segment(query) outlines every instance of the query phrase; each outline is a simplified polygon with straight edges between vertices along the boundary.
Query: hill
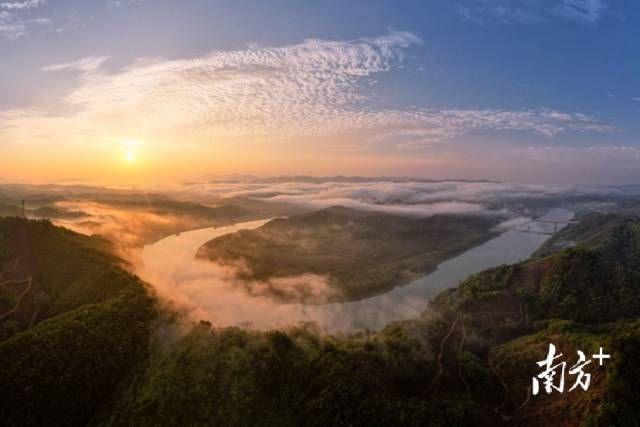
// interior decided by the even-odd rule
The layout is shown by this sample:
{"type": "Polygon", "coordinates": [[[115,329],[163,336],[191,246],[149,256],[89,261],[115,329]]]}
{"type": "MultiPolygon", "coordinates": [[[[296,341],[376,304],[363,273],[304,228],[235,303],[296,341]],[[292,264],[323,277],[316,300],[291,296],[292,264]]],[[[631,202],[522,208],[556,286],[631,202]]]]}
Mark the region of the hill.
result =
{"type": "MultiPolygon", "coordinates": [[[[337,206],[311,213],[298,215],[283,219],[276,219],[255,230],[245,230],[217,238],[205,244],[198,252],[198,257],[224,263],[243,263],[249,268],[238,273],[245,280],[269,281],[269,279],[295,276],[310,273],[327,277],[330,285],[339,291],[337,299],[349,301],[369,297],[407,283],[434,270],[439,263],[489,239],[497,234],[493,229],[499,220],[491,217],[464,215],[438,215],[422,218],[359,211],[337,206]]],[[[272,289],[274,297],[287,300],[285,296],[272,289]]]]}
{"type": "MultiPolygon", "coordinates": [[[[470,277],[457,288],[443,293],[434,301],[435,308],[453,324],[456,319],[464,325],[466,335],[472,337],[458,352],[458,369],[464,372],[466,362],[473,361],[474,371],[485,372],[487,379],[499,380],[501,392],[496,394],[492,403],[501,402],[493,409],[515,425],[637,425],[640,419],[635,398],[624,394],[640,392],[640,371],[631,364],[640,348],[640,278],[635,260],[640,253],[636,241],[640,218],[616,215],[590,215],[578,224],[572,225],[549,241],[532,259],[515,265],[498,267],[470,277]],[[605,369],[595,370],[590,391],[563,396],[532,398],[530,391],[531,377],[536,374],[536,361],[541,360],[549,342],[554,342],[564,354],[574,358],[578,349],[591,353],[604,346],[612,355],[613,363],[605,369]],[[556,243],[569,238],[577,244],[575,248],[559,249],[556,243]]],[[[476,393],[481,402],[488,394],[480,387],[476,393]]]]}
{"type": "Polygon", "coordinates": [[[595,250],[611,261],[622,263],[629,267],[640,271],[640,220],[637,216],[610,214],[591,214],[585,216],[579,223],[564,229],[547,242],[535,253],[533,257],[543,257],[552,253],[565,246],[575,246],[595,250]]]}
{"type": "Polygon", "coordinates": [[[57,224],[85,234],[97,234],[117,244],[118,253],[129,258],[141,247],[173,234],[200,228],[229,225],[238,222],[273,217],[288,212],[299,212],[303,210],[283,203],[269,203],[243,198],[222,198],[178,193],[167,195],[144,192],[82,186],[32,185],[18,185],[0,184],[0,217],[22,216],[22,202],[25,201],[25,217],[50,219],[57,224]],[[197,197],[195,201],[189,197],[197,197]]]}
{"type": "Polygon", "coordinates": [[[104,251],[111,244],[99,238],[82,236],[44,221],[31,221],[18,218],[2,218],[0,222],[0,379],[2,394],[0,401],[0,417],[3,425],[83,425],[112,394],[117,386],[146,355],[157,313],[156,304],[144,285],[134,276],[123,269],[123,261],[104,251]]]}

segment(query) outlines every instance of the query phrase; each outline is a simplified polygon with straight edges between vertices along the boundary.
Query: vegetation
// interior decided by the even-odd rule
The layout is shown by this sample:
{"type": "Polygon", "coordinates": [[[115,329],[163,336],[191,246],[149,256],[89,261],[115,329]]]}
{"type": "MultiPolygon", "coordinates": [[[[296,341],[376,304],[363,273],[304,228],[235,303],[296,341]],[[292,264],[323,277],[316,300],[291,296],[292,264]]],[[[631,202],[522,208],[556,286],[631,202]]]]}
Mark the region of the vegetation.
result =
{"type": "MultiPolygon", "coordinates": [[[[440,215],[424,218],[412,218],[386,214],[361,212],[341,207],[331,207],[314,213],[298,215],[285,219],[276,219],[255,230],[246,230],[214,239],[203,246],[198,255],[203,258],[229,263],[244,262],[249,268],[241,272],[242,278],[262,280],[312,273],[330,278],[330,285],[339,290],[339,300],[357,300],[390,290],[434,270],[439,263],[487,240],[495,235],[492,230],[498,219],[480,216],[440,215]]],[[[273,288],[272,296],[286,299],[287,295],[281,295],[273,288]]]]}
{"type": "MultiPolygon", "coordinates": [[[[122,261],[98,249],[105,246],[104,241],[79,235],[54,226],[45,221],[36,222],[17,218],[0,219],[0,235],[7,236],[3,244],[7,250],[9,262],[16,267],[2,271],[3,275],[19,275],[33,277],[32,286],[21,299],[17,311],[1,320],[2,334],[0,341],[0,415],[3,425],[80,425],[87,422],[135,366],[146,358],[157,310],[155,301],[138,279],[121,268],[122,261]]],[[[3,286],[4,293],[11,292],[3,286]]]]}
{"type": "MultiPolygon", "coordinates": [[[[0,222],[6,232],[10,259],[20,250],[33,262],[25,264],[38,279],[38,305],[48,306],[45,318],[0,343],[0,416],[5,425],[199,425],[250,426],[401,425],[440,426],[494,425],[551,426],[634,426],[640,423],[640,316],[637,299],[640,280],[634,260],[638,252],[615,258],[617,250],[635,251],[635,221],[611,215],[602,224],[602,233],[590,238],[593,228],[570,227],[565,233],[580,243],[577,248],[557,250],[515,265],[498,267],[470,277],[457,288],[443,292],[421,318],[392,324],[382,331],[351,336],[328,336],[309,326],[264,332],[235,328],[216,328],[204,321],[185,329],[168,311],[159,311],[141,282],[118,266],[120,260],[96,248],[96,241],[41,222],[6,220],[0,222]],[[581,349],[589,357],[602,347],[613,356],[605,366],[589,365],[591,384],[588,391],[577,390],[559,395],[530,396],[531,378],[539,372],[536,362],[544,358],[549,343],[554,343],[570,367],[581,349]],[[49,252],[55,261],[35,260],[49,252]]],[[[2,324],[16,329],[15,318],[2,324]]]]}
{"type": "Polygon", "coordinates": [[[550,255],[558,250],[559,242],[574,242],[578,247],[595,250],[609,260],[623,264],[628,268],[640,270],[640,217],[623,215],[610,214],[606,215],[593,213],[584,217],[578,224],[565,228],[542,246],[533,256],[538,258],[550,255]]]}
{"type": "Polygon", "coordinates": [[[299,329],[261,333],[232,328],[217,330],[206,324],[200,324],[165,353],[155,354],[105,419],[95,419],[96,424],[175,425],[222,425],[233,426],[256,425],[316,426],[335,425],[443,425],[463,425],[470,422],[468,404],[463,401],[435,402],[423,399],[422,392],[435,370],[433,361],[420,342],[391,329],[375,336],[352,339],[321,336],[314,331],[299,329]]]}
{"type": "Polygon", "coordinates": [[[101,303],[114,297],[127,288],[140,286],[139,281],[132,275],[120,267],[127,263],[104,250],[111,250],[111,243],[98,237],[87,237],[53,225],[46,221],[30,221],[15,217],[0,219],[0,245],[4,250],[5,264],[9,272],[2,276],[2,281],[11,280],[21,282],[29,281],[30,289],[26,283],[11,287],[7,286],[2,287],[4,295],[12,295],[14,303],[21,302],[13,315],[0,319],[0,339],[6,338],[16,331],[14,323],[7,331],[4,326],[7,321],[17,322],[21,329],[25,329],[44,319],[58,315],[87,304],[101,303]]]}
{"type": "Polygon", "coordinates": [[[6,425],[75,425],[86,423],[137,363],[141,362],[146,355],[154,317],[154,303],[143,288],[124,290],[119,296],[100,304],[86,305],[43,322],[24,332],[16,335],[0,344],[0,380],[3,396],[0,405],[0,416],[6,425]]]}

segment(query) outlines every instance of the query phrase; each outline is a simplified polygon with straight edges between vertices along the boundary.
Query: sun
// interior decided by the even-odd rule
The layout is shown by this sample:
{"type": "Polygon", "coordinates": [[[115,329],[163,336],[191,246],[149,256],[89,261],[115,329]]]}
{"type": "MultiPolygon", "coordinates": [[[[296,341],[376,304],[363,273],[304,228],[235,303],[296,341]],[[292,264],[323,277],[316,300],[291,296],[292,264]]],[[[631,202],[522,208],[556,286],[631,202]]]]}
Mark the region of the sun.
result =
{"type": "Polygon", "coordinates": [[[121,140],[121,144],[124,151],[124,158],[127,163],[131,164],[135,162],[137,158],[137,153],[136,149],[143,144],[141,140],[133,139],[125,139],[121,140]]]}
{"type": "Polygon", "coordinates": [[[135,162],[136,158],[136,153],[131,149],[127,149],[125,153],[125,158],[127,162],[127,163],[131,163],[135,162]]]}

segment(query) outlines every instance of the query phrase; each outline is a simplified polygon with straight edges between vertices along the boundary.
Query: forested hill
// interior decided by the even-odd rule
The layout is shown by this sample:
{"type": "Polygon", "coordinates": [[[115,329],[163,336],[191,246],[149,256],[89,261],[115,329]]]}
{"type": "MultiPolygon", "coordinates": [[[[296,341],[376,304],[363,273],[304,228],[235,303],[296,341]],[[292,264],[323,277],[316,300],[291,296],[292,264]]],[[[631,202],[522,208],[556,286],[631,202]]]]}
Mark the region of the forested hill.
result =
{"type": "MultiPolygon", "coordinates": [[[[386,213],[361,211],[338,206],[334,206],[313,212],[273,220],[259,228],[221,236],[203,245],[198,252],[198,257],[225,263],[244,262],[249,268],[241,272],[244,279],[266,281],[273,278],[289,277],[311,273],[329,278],[329,284],[336,292],[335,300],[349,301],[367,298],[405,284],[435,270],[440,263],[488,240],[498,234],[494,227],[502,220],[498,216],[441,214],[425,217],[410,217],[386,213]]],[[[270,289],[272,297],[288,300],[275,289],[270,289]]]]}
{"type": "Polygon", "coordinates": [[[611,261],[623,264],[627,267],[640,270],[640,220],[638,216],[607,214],[597,214],[593,213],[585,216],[579,223],[563,229],[546,242],[534,255],[534,257],[543,257],[553,253],[566,246],[575,246],[579,248],[590,249],[596,251],[611,261]]]}
{"type": "Polygon", "coordinates": [[[44,221],[31,221],[18,218],[1,218],[0,223],[0,364],[0,419],[3,425],[79,425],[86,424],[103,403],[110,398],[117,385],[128,375],[134,366],[146,357],[154,319],[157,314],[155,301],[137,278],[120,267],[123,261],[104,251],[110,247],[107,241],[77,234],[44,221]]]}
{"type": "Polygon", "coordinates": [[[514,265],[498,267],[470,277],[456,289],[444,292],[434,301],[434,308],[452,324],[458,320],[458,330],[463,324],[468,338],[457,358],[460,371],[473,370],[475,374],[467,378],[470,394],[476,402],[492,402],[494,412],[510,423],[518,425],[546,425],[631,426],[640,424],[640,371],[637,366],[640,353],[640,274],[637,261],[640,254],[640,217],[592,214],[586,217],[578,224],[571,225],[548,241],[530,260],[514,265]],[[590,391],[531,397],[531,378],[539,372],[535,363],[545,357],[548,343],[554,343],[572,365],[577,359],[577,349],[593,355],[602,346],[613,356],[607,369],[594,367],[590,391]]]}

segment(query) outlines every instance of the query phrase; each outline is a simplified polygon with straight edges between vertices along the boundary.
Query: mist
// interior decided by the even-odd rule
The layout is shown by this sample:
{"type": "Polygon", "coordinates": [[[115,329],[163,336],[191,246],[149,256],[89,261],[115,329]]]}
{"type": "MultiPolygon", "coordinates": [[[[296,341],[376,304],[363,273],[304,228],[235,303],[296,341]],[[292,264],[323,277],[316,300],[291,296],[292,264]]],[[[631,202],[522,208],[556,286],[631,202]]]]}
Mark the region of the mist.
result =
{"type": "MultiPolygon", "coordinates": [[[[313,322],[321,330],[331,333],[350,333],[369,330],[379,330],[395,321],[417,318],[429,310],[429,301],[442,290],[456,285],[469,274],[502,264],[526,259],[547,238],[542,235],[505,231],[498,237],[440,264],[436,271],[413,282],[384,294],[362,300],[342,303],[322,303],[335,295],[323,277],[309,274],[295,277],[281,278],[275,281],[290,294],[298,292],[308,295],[310,290],[315,300],[304,303],[285,303],[262,291],[273,286],[275,282],[246,282],[238,279],[238,272],[247,267],[242,265],[223,265],[194,258],[199,246],[210,239],[241,229],[252,229],[262,225],[267,221],[254,221],[227,227],[192,231],[164,239],[154,245],[145,247],[138,273],[143,279],[152,284],[160,297],[181,310],[190,321],[206,320],[217,326],[237,326],[259,329],[281,328],[313,322]]],[[[571,212],[559,209],[553,218],[570,219],[571,212]]],[[[538,224],[537,227],[548,228],[551,224],[538,224]]],[[[516,223],[520,224],[523,219],[518,217],[516,223]]],[[[501,226],[507,230],[507,223],[501,226]]]]}
{"type": "Polygon", "coordinates": [[[336,290],[327,284],[327,278],[311,274],[275,279],[268,282],[244,281],[238,278],[238,271],[245,267],[241,265],[224,265],[196,259],[195,255],[201,244],[210,239],[241,229],[253,229],[265,224],[265,220],[243,223],[238,225],[213,229],[197,230],[170,237],[144,249],[142,255],[143,264],[137,266],[136,272],[144,280],[152,285],[160,297],[170,302],[193,321],[207,320],[217,326],[239,326],[258,329],[270,329],[312,322],[327,332],[350,332],[367,329],[378,329],[395,319],[416,317],[427,308],[427,298],[411,297],[399,302],[396,298],[382,296],[378,300],[347,303],[324,303],[336,295],[336,290]],[[273,290],[274,286],[290,295],[300,294],[306,297],[306,303],[286,303],[278,301],[267,289],[273,290]]]}
{"type": "MultiPolygon", "coordinates": [[[[235,198],[251,199],[264,204],[280,203],[312,210],[338,205],[364,211],[419,217],[442,214],[491,215],[501,219],[493,231],[502,233],[509,242],[503,247],[473,248],[458,266],[448,267],[449,261],[442,263],[436,272],[428,276],[420,291],[408,285],[384,294],[360,301],[336,303],[340,296],[330,277],[310,273],[261,281],[241,279],[252,266],[241,263],[221,264],[195,258],[199,248],[213,238],[242,229],[253,229],[265,224],[268,219],[215,228],[208,222],[198,218],[141,208],[131,209],[87,200],[57,202],[57,206],[69,210],[86,212],[88,217],[55,220],[59,224],[87,234],[100,234],[115,242],[122,256],[131,262],[136,273],[153,287],[162,300],[169,302],[192,321],[207,320],[217,326],[239,326],[258,329],[270,329],[312,322],[326,332],[343,333],[381,329],[393,321],[417,318],[428,309],[430,299],[440,290],[456,284],[470,273],[509,261],[517,261],[529,255],[542,241],[539,236],[511,234],[510,230],[523,227],[531,221],[530,204],[540,202],[546,211],[547,202],[555,203],[568,197],[589,196],[597,199],[601,195],[629,195],[630,188],[619,189],[564,186],[546,186],[482,182],[381,181],[364,182],[262,182],[224,182],[185,185],[171,193],[184,199],[209,200],[216,205],[235,198]],[[509,249],[523,247],[521,251],[509,249]]],[[[610,202],[597,201],[599,208],[610,202]]]]}

